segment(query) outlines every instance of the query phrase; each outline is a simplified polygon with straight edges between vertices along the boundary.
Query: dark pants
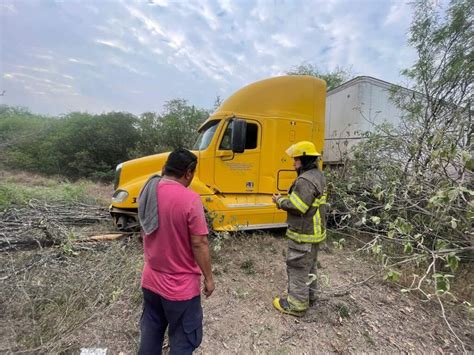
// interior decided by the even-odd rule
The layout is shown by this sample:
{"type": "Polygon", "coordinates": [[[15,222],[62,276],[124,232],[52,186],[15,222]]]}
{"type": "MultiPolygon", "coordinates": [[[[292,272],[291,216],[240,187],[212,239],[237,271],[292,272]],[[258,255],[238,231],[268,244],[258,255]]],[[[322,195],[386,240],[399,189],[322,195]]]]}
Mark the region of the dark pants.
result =
{"type": "Polygon", "coordinates": [[[199,295],[190,300],[184,301],[170,301],[151,291],[143,288],[144,300],[144,309],[140,323],[141,335],[139,353],[140,355],[161,354],[165,332],[167,327],[170,347],[170,354],[191,354],[200,344],[202,340],[202,324],[203,314],[199,295]]]}

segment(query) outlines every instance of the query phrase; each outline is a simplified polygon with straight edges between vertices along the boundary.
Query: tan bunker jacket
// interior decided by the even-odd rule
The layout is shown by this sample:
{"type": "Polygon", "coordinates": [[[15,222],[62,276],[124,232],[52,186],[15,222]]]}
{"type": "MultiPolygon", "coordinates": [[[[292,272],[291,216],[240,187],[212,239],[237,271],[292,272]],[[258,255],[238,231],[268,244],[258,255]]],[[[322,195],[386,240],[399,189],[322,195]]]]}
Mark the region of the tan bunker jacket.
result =
{"type": "Polygon", "coordinates": [[[277,202],[278,208],[287,211],[287,222],[288,226],[287,233],[287,237],[299,243],[318,243],[322,241],[326,238],[326,182],[322,172],[315,168],[304,172],[296,178],[289,190],[288,196],[280,197],[277,202]]]}

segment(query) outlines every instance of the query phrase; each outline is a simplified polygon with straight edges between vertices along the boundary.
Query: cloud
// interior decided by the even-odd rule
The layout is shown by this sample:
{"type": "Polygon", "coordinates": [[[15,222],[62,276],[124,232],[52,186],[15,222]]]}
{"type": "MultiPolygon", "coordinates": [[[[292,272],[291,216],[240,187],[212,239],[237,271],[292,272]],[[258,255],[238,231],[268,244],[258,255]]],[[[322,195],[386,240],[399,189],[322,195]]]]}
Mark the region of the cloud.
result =
{"type": "Polygon", "coordinates": [[[97,66],[93,63],[82,59],[74,58],[68,58],[68,60],[69,62],[79,64],[89,66],[93,66],[91,67],[97,66]]]}
{"type": "Polygon", "coordinates": [[[271,36],[272,40],[279,45],[285,48],[295,48],[296,46],[295,42],[285,35],[283,34],[275,34],[271,36]]]}
{"type": "Polygon", "coordinates": [[[36,54],[33,56],[40,59],[48,60],[52,60],[55,58],[51,55],[40,54],[36,54]]]}
{"type": "Polygon", "coordinates": [[[151,33],[152,34],[163,36],[165,35],[163,30],[158,22],[150,18],[145,15],[139,10],[130,6],[125,6],[126,8],[132,16],[133,17],[141,21],[151,33]]]}
{"type": "Polygon", "coordinates": [[[73,76],[65,74],[60,74],[62,77],[70,80],[74,80],[75,78],[73,76]]]}
{"type": "MultiPolygon", "coordinates": [[[[142,44],[151,46],[151,50],[154,54],[167,56],[166,63],[174,66],[181,71],[193,71],[197,70],[209,78],[218,81],[226,81],[224,77],[224,73],[232,73],[232,67],[219,55],[218,51],[208,51],[209,42],[204,38],[196,38],[202,47],[198,47],[190,38],[193,33],[184,33],[178,25],[173,28],[165,26],[158,21],[145,14],[141,11],[127,4],[126,9],[133,18],[139,20],[146,32],[139,27],[133,28],[132,33],[135,38],[142,44]]],[[[190,2],[187,6],[182,6],[179,10],[180,16],[186,16],[191,13],[197,14],[204,19],[211,29],[217,27],[217,18],[213,16],[210,7],[206,4],[199,4],[190,2]]],[[[192,32],[192,28],[188,30],[192,32]]]]}
{"type": "Polygon", "coordinates": [[[6,13],[15,14],[17,13],[17,11],[14,5],[15,4],[9,3],[11,4],[3,2],[1,3],[0,4],[0,9],[4,9],[2,10],[6,12],[6,13]]]}
{"type": "Polygon", "coordinates": [[[279,1],[257,0],[253,1],[209,0],[176,2],[163,0],[99,2],[78,6],[77,2],[63,1],[53,3],[3,0],[1,6],[15,9],[0,12],[0,19],[5,33],[1,38],[3,66],[3,81],[16,87],[15,96],[11,94],[4,100],[44,109],[49,104],[29,99],[22,91],[34,90],[48,94],[56,82],[73,88],[56,86],[57,101],[50,103],[50,112],[62,112],[83,103],[83,110],[114,108],[138,113],[148,110],[158,110],[166,100],[181,97],[198,106],[211,107],[217,93],[224,98],[242,86],[257,80],[284,73],[291,68],[305,62],[314,64],[322,71],[332,70],[339,66],[352,67],[355,74],[372,75],[391,82],[398,82],[400,69],[410,66],[414,58],[413,50],[406,46],[406,34],[409,27],[411,7],[403,1],[345,0],[279,1]],[[20,75],[29,75],[40,80],[31,79],[20,75]],[[81,93],[72,100],[73,93],[81,93]]]}
{"type": "Polygon", "coordinates": [[[127,53],[131,51],[131,49],[127,47],[118,41],[110,40],[108,40],[96,39],[95,42],[96,43],[109,47],[120,50],[121,51],[127,53]]]}
{"type": "Polygon", "coordinates": [[[72,88],[72,86],[68,84],[58,83],[60,82],[55,82],[49,79],[44,78],[36,77],[35,76],[22,73],[6,73],[5,72],[4,77],[12,80],[25,81],[25,79],[32,80],[43,84],[44,85],[54,86],[66,88],[72,88]]]}
{"type": "Polygon", "coordinates": [[[22,65],[15,65],[15,67],[24,71],[30,71],[40,73],[44,73],[52,75],[57,76],[71,80],[72,80],[76,79],[72,76],[67,74],[61,73],[59,73],[55,70],[46,68],[38,67],[30,67],[22,65]]]}
{"type": "Polygon", "coordinates": [[[207,1],[198,1],[192,2],[192,1],[188,3],[189,9],[192,12],[196,15],[201,18],[206,22],[210,29],[215,30],[220,26],[220,22],[215,12],[211,7],[207,1]]]}
{"type": "Polygon", "coordinates": [[[26,70],[31,71],[43,73],[51,73],[53,72],[49,69],[36,67],[31,67],[20,65],[15,65],[17,68],[26,70]]]}
{"type": "Polygon", "coordinates": [[[41,77],[39,77],[22,73],[5,73],[3,77],[14,82],[21,85],[24,89],[37,95],[45,95],[60,94],[76,96],[78,94],[74,89],[72,85],[56,81],[41,77]]]}
{"type": "Polygon", "coordinates": [[[387,15],[383,23],[384,27],[385,26],[396,24],[403,20],[409,18],[410,10],[407,3],[406,3],[402,1],[395,1],[397,2],[393,2],[387,15]]]}
{"type": "Polygon", "coordinates": [[[167,0],[148,0],[148,5],[157,5],[161,7],[168,7],[169,5],[169,1],[167,0]]]}
{"type": "Polygon", "coordinates": [[[218,0],[218,3],[222,10],[226,12],[226,13],[230,15],[230,14],[234,13],[234,6],[231,0],[218,0]]]}
{"type": "Polygon", "coordinates": [[[96,15],[99,15],[100,13],[100,12],[99,8],[96,7],[90,4],[83,4],[84,7],[89,10],[96,15]]]}
{"type": "Polygon", "coordinates": [[[113,65],[126,70],[131,73],[141,75],[143,76],[147,74],[147,73],[140,70],[134,67],[130,64],[123,60],[118,57],[108,57],[107,62],[113,65]]]}

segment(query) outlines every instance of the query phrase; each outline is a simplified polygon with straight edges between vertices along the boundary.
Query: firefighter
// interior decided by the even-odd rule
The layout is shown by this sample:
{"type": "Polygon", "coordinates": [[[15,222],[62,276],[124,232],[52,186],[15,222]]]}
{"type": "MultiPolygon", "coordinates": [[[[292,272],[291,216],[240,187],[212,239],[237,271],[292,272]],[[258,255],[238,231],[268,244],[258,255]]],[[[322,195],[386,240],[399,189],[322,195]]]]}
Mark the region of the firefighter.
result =
{"type": "Polygon", "coordinates": [[[281,312],[295,316],[303,316],[309,307],[315,300],[317,252],[320,244],[326,237],[325,219],[326,201],[325,191],[326,187],[325,179],[318,167],[318,162],[320,155],[312,142],[302,141],[290,146],[285,153],[294,159],[294,166],[297,172],[297,177],[289,189],[288,196],[273,195],[273,202],[277,204],[278,208],[286,211],[288,228],[286,234],[288,241],[287,259],[288,289],[286,298],[276,297],[273,301],[274,307],[281,312]]]}

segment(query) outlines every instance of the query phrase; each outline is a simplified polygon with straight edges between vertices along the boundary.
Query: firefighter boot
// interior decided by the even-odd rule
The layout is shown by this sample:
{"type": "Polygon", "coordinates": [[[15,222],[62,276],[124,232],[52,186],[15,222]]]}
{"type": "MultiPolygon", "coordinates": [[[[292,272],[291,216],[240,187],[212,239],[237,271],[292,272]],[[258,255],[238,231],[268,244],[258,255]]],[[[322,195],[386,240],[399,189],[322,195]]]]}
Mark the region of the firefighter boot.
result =
{"type": "Polygon", "coordinates": [[[306,310],[297,310],[292,307],[291,306],[288,302],[289,301],[285,298],[276,297],[273,301],[273,306],[279,311],[283,313],[292,315],[297,317],[301,317],[305,314],[306,310]]]}

